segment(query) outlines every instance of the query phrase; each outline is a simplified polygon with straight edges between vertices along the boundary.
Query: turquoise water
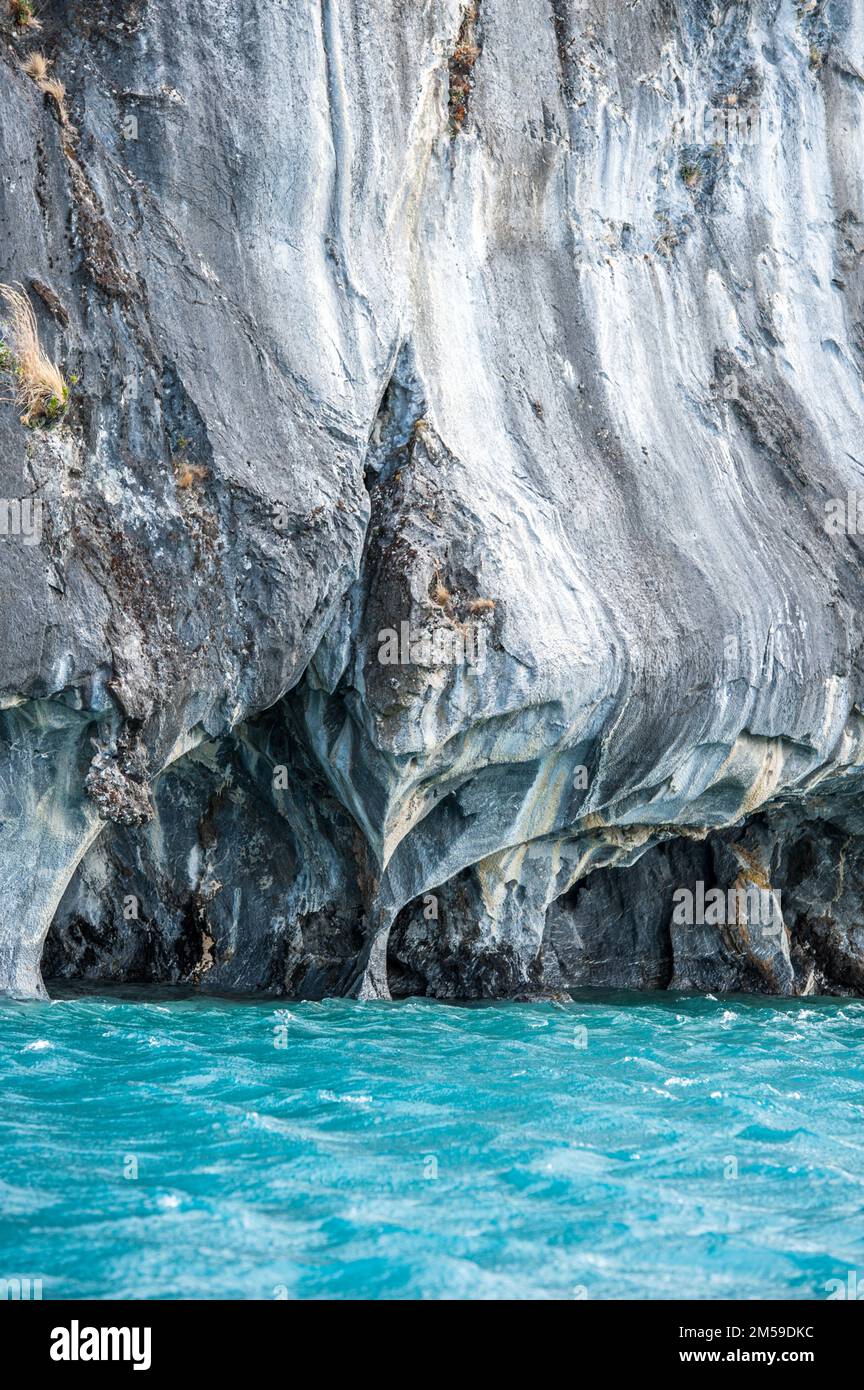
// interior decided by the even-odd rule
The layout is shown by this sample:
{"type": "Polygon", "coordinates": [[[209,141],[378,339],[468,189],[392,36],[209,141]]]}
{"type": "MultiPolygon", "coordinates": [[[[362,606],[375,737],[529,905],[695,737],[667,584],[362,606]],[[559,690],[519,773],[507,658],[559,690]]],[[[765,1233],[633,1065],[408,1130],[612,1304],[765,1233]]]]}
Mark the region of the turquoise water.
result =
{"type": "Polygon", "coordinates": [[[430,1002],[288,1004],[112,993],[64,997],[49,1004],[0,1003],[0,1276],[42,1278],[44,1297],[705,1298],[824,1298],[826,1281],[864,1270],[864,1132],[862,1128],[864,1001],[594,995],[571,1004],[450,1007],[430,1002]]]}

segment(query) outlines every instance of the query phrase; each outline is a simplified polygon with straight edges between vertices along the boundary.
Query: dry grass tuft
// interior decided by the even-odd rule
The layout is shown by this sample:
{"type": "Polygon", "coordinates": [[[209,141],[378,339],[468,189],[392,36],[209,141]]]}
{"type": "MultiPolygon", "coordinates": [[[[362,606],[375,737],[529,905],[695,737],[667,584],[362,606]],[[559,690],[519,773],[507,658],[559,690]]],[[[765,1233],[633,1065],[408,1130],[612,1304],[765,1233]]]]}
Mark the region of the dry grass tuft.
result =
{"type": "Polygon", "coordinates": [[[432,601],[442,608],[446,607],[451,598],[451,593],[441,581],[439,573],[436,571],[432,584],[430,594],[432,601]]]}
{"type": "Polygon", "coordinates": [[[42,92],[52,98],[56,105],[59,118],[62,125],[67,125],[68,119],[65,102],[66,98],[66,88],[60,79],[49,77],[48,72],[53,63],[41,52],[35,51],[20,63],[21,71],[30,76],[42,92]]]}
{"type": "Polygon", "coordinates": [[[67,113],[65,104],[66,92],[64,84],[58,79],[50,79],[46,78],[39,83],[40,90],[53,99],[56,104],[61,125],[67,125],[67,113]]]}
{"type": "Polygon", "coordinates": [[[0,295],[7,308],[5,335],[13,359],[8,364],[15,376],[15,401],[22,408],[21,423],[32,426],[40,421],[50,423],[62,413],[68,399],[68,388],[60,371],[40,345],[35,315],[29,299],[22,288],[0,284],[0,295]]]}
{"type": "Polygon", "coordinates": [[[683,181],[688,188],[694,189],[698,187],[701,182],[702,176],[702,172],[698,165],[686,164],[682,164],[680,172],[683,181]]]}
{"type": "Polygon", "coordinates": [[[34,51],[25,58],[20,65],[22,72],[34,80],[40,86],[48,77],[48,70],[51,65],[51,61],[47,59],[42,52],[34,51]]]}
{"type": "Polygon", "coordinates": [[[36,31],[41,30],[42,26],[35,14],[30,0],[9,0],[11,10],[14,21],[19,27],[36,31]]]}
{"type": "Polygon", "coordinates": [[[468,603],[468,612],[472,614],[494,611],[496,606],[495,601],[487,598],[478,598],[468,603]]]}
{"type": "Polygon", "coordinates": [[[196,481],[201,480],[207,476],[207,469],[201,465],[190,464],[184,459],[178,462],[175,467],[176,486],[181,489],[187,489],[196,481]]]}

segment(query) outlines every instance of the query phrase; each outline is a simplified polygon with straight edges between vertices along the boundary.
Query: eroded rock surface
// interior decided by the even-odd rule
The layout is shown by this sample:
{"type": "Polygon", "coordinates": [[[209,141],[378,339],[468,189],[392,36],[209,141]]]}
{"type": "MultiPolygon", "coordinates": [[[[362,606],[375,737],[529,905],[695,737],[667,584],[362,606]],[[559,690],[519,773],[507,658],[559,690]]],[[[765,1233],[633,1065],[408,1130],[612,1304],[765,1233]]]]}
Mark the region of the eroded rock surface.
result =
{"type": "Polygon", "coordinates": [[[6,497],[44,500],[41,544],[0,536],[4,769],[0,781],[0,988],[36,993],[42,944],[54,915],[45,972],[302,993],[520,995],[585,986],[862,991],[862,566],[854,497],[862,485],[864,18],[852,0],[683,1],[447,0],[331,0],[310,7],[195,0],[180,13],[164,0],[46,3],[38,38],[3,20],[0,71],[0,278],[31,286],[44,340],[75,382],[63,424],[25,431],[10,404],[0,409],[0,468],[6,497]],[[764,933],[743,908],[722,925],[673,921],[674,892],[698,884],[773,894],[781,923],[764,933]],[[67,122],[16,64],[38,42],[67,86],[67,122]]]}

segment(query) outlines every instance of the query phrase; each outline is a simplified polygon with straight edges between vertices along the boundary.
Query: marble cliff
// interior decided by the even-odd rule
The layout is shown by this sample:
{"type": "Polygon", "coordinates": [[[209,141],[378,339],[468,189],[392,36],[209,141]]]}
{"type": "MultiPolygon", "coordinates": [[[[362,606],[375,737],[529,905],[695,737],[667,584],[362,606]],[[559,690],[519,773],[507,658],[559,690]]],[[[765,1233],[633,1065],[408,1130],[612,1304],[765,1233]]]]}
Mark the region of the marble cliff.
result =
{"type": "Polygon", "coordinates": [[[43,346],[69,386],[62,408],[22,424],[14,325],[4,327],[0,452],[0,991],[36,996],[50,977],[170,982],[301,995],[519,997],[583,986],[864,993],[864,577],[856,498],[863,487],[864,7],[856,0],[220,0],[0,0],[0,281],[27,294],[43,346]],[[721,922],[678,921],[676,893],[698,885],[745,890],[744,905],[721,922]],[[750,906],[767,893],[783,915],[765,931],[750,906]]]}

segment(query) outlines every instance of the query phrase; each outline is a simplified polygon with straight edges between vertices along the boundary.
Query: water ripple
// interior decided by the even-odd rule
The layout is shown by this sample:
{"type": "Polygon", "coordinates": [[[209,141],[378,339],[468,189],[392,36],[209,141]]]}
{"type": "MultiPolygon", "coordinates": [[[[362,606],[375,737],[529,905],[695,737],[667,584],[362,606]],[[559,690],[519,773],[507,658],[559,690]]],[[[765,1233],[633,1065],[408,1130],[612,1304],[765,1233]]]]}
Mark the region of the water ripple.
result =
{"type": "Polygon", "coordinates": [[[861,1128],[863,1004],[858,1001],[580,995],[572,1004],[450,1007],[424,1000],[401,1003],[230,1001],[128,991],[71,994],[49,1003],[0,1003],[0,1144],[0,1275],[42,1278],[45,1297],[708,1298],[824,1298],[826,1281],[864,1270],[864,1147],[861,1128]]]}

